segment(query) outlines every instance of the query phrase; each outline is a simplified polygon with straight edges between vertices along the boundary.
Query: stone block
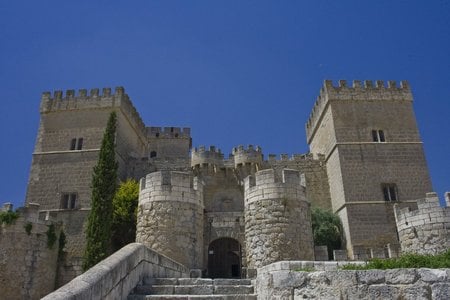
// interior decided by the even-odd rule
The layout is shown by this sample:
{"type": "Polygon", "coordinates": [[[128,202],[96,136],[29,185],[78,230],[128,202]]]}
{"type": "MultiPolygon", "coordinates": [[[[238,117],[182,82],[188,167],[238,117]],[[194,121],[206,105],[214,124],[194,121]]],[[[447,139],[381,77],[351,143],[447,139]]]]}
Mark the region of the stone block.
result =
{"type": "Polygon", "coordinates": [[[386,270],[385,275],[385,280],[387,284],[411,284],[417,281],[418,275],[417,277],[416,270],[414,269],[393,269],[391,270],[386,270]]]}
{"type": "Polygon", "coordinates": [[[372,285],[373,284],[381,284],[385,282],[385,272],[381,270],[364,270],[362,271],[357,271],[358,276],[359,280],[360,283],[372,285]]]}
{"type": "Polygon", "coordinates": [[[368,288],[368,299],[377,299],[381,300],[386,299],[397,299],[400,297],[401,293],[400,288],[398,287],[382,284],[377,284],[375,285],[370,285],[368,288]]]}
{"type": "Polygon", "coordinates": [[[437,269],[433,269],[421,268],[423,269],[418,269],[417,272],[419,279],[425,282],[441,282],[447,280],[447,272],[444,270],[437,269]]]}

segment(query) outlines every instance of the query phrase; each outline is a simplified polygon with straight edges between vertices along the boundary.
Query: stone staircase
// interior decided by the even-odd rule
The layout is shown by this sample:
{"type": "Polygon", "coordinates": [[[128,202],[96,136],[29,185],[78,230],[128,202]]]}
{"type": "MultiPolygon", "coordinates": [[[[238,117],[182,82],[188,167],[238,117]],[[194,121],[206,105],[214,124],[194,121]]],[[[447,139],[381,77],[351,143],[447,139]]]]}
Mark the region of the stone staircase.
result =
{"type": "Polygon", "coordinates": [[[256,300],[257,296],[254,292],[254,288],[250,279],[218,279],[196,278],[156,278],[150,280],[143,285],[138,285],[128,297],[127,300],[161,299],[186,300],[197,299],[210,300],[208,299],[239,300],[256,300]]]}

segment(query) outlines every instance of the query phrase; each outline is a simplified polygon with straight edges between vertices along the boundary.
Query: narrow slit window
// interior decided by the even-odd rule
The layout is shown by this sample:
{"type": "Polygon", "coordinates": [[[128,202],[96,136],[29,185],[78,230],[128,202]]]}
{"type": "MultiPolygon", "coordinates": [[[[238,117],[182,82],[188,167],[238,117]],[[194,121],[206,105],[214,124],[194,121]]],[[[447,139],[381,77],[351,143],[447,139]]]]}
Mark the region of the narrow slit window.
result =
{"type": "Polygon", "coordinates": [[[70,149],[71,150],[75,150],[76,148],[76,144],[77,140],[78,139],[74,138],[71,140],[70,149]]]}
{"type": "Polygon", "coordinates": [[[82,150],[83,142],[83,138],[79,138],[78,141],[77,146],[77,150],[82,150]]]}
{"type": "Polygon", "coordinates": [[[394,201],[398,201],[398,195],[397,188],[396,184],[390,183],[386,184],[382,184],[382,188],[383,192],[384,200],[389,202],[394,201]]]}

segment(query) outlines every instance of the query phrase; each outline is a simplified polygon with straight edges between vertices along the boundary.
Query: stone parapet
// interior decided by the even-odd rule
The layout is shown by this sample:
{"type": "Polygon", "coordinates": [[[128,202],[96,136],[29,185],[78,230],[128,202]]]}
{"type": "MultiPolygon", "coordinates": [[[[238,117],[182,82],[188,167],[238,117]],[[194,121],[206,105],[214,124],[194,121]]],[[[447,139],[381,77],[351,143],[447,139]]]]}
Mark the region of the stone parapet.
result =
{"type": "Polygon", "coordinates": [[[279,299],[448,299],[450,287],[450,269],[402,269],[380,270],[362,270],[358,271],[348,270],[339,270],[338,267],[348,264],[364,264],[364,262],[320,262],[284,261],[269,265],[259,269],[256,281],[256,288],[258,295],[258,299],[266,300],[279,299]],[[316,271],[305,272],[301,270],[312,270],[316,271]]]}
{"type": "Polygon", "coordinates": [[[163,138],[189,138],[191,137],[190,128],[184,127],[183,128],[179,127],[147,127],[147,135],[148,137],[163,138]]]}
{"type": "Polygon", "coordinates": [[[184,266],[138,243],[133,243],[126,246],[93,267],[67,284],[43,298],[43,300],[92,299],[125,299],[138,284],[144,283],[152,278],[177,278],[189,276],[189,270],[184,266]]]}
{"type": "Polygon", "coordinates": [[[301,179],[300,172],[296,170],[286,169],[282,170],[282,178],[277,178],[276,173],[273,169],[266,169],[255,173],[255,176],[249,176],[244,180],[245,196],[245,203],[246,205],[256,201],[267,199],[280,199],[284,198],[301,199],[300,201],[306,201],[304,188],[301,185],[301,179]]]}
{"type": "Polygon", "coordinates": [[[199,146],[198,148],[194,148],[191,153],[191,165],[192,167],[199,166],[203,166],[206,164],[207,166],[211,165],[216,166],[223,166],[224,164],[224,156],[220,149],[218,149],[214,146],[210,146],[208,150],[203,146],[199,146]]]}
{"type": "Polygon", "coordinates": [[[244,146],[240,145],[240,146],[233,148],[232,154],[234,158],[234,162],[236,167],[241,166],[243,166],[247,164],[261,164],[263,161],[263,156],[261,147],[257,146],[249,145],[246,149],[244,146]]]}
{"type": "Polygon", "coordinates": [[[418,210],[411,210],[407,208],[400,209],[395,206],[395,215],[398,233],[402,252],[409,252],[423,254],[435,254],[443,252],[450,249],[450,207],[441,207],[437,193],[427,193],[426,198],[417,201],[418,210]]]}
{"type": "Polygon", "coordinates": [[[199,205],[203,205],[202,200],[203,187],[196,177],[193,178],[190,173],[186,172],[168,171],[159,171],[148,174],[145,178],[140,179],[140,188],[139,203],[162,201],[178,201],[186,203],[190,203],[199,205]]]}

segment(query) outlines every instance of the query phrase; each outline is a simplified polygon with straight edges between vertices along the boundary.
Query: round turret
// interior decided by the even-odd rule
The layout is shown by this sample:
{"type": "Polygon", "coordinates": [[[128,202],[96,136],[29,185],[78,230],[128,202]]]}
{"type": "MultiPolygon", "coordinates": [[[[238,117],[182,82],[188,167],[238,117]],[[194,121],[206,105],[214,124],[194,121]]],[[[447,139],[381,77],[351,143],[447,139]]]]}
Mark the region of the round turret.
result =
{"type": "Polygon", "coordinates": [[[276,180],[275,172],[272,168],[258,172],[253,176],[248,176],[245,180],[245,237],[247,253],[246,253],[248,268],[253,269],[261,267],[277,261],[288,260],[314,260],[313,239],[311,225],[310,206],[306,199],[304,190],[300,183],[300,173],[295,170],[284,169],[281,181],[276,180]]]}
{"type": "Polygon", "coordinates": [[[191,157],[191,166],[193,167],[198,166],[202,166],[206,164],[208,165],[221,166],[224,164],[224,156],[221,152],[220,149],[216,149],[214,146],[210,146],[208,151],[204,146],[200,146],[199,148],[195,148],[192,150],[191,157]]]}
{"type": "Polygon", "coordinates": [[[262,150],[259,146],[253,147],[253,145],[248,145],[247,149],[246,149],[241,145],[239,146],[234,148],[232,152],[234,159],[235,167],[241,166],[249,164],[261,164],[263,161],[263,157],[262,150]]]}
{"type": "Polygon", "coordinates": [[[161,171],[149,174],[141,180],[139,198],[137,224],[136,241],[144,244],[150,248],[192,269],[202,268],[201,262],[203,255],[203,202],[202,198],[203,188],[197,180],[192,178],[189,173],[161,171]]]}

